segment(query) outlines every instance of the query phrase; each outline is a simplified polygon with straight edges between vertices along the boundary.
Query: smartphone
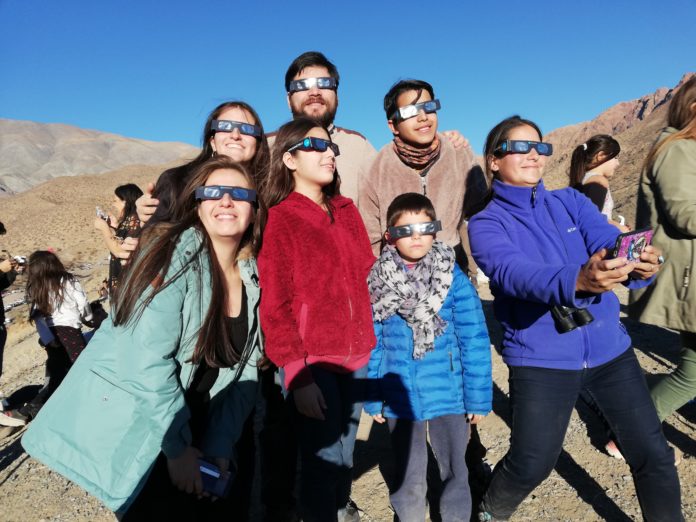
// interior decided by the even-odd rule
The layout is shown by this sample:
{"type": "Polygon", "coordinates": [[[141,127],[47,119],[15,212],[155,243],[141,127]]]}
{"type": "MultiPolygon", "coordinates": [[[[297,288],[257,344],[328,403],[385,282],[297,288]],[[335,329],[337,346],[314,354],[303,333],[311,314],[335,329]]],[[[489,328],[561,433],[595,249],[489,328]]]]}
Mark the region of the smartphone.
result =
{"type": "Polygon", "coordinates": [[[226,497],[229,493],[232,481],[231,480],[231,472],[221,472],[218,467],[211,463],[202,459],[198,459],[200,472],[202,478],[203,490],[212,496],[220,498],[226,497]]]}
{"type": "Polygon", "coordinates": [[[620,234],[617,238],[611,257],[615,258],[624,257],[630,262],[635,262],[639,261],[640,256],[646,246],[651,244],[653,233],[652,229],[649,228],[620,234]]]}
{"type": "Polygon", "coordinates": [[[97,218],[98,217],[106,221],[108,221],[108,216],[99,206],[95,206],[97,218]]]}

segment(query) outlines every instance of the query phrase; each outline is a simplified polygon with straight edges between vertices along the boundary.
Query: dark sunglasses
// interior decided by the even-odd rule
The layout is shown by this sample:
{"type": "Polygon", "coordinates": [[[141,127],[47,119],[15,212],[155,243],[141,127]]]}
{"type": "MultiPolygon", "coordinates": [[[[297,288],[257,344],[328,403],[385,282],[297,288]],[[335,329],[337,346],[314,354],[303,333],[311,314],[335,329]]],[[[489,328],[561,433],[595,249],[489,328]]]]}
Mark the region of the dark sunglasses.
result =
{"type": "Polygon", "coordinates": [[[206,200],[221,200],[227,193],[234,201],[246,201],[252,203],[256,203],[257,199],[257,195],[255,190],[241,187],[227,186],[212,185],[208,186],[202,186],[195,189],[195,198],[197,201],[206,200]]]}
{"type": "Polygon", "coordinates": [[[339,146],[331,141],[320,138],[311,137],[307,137],[289,148],[286,152],[291,152],[295,150],[313,151],[324,152],[329,148],[334,152],[334,156],[340,156],[340,151],[339,146]]]}
{"type": "Polygon", "coordinates": [[[399,108],[393,113],[390,119],[393,120],[398,120],[402,121],[414,117],[422,110],[426,113],[433,113],[439,110],[441,107],[440,101],[436,99],[405,106],[400,108],[399,108]]]}
{"type": "Polygon", "coordinates": [[[290,83],[287,92],[291,94],[300,91],[305,91],[310,89],[315,86],[320,89],[327,89],[336,90],[338,86],[338,82],[335,78],[327,77],[322,77],[318,78],[308,78],[292,81],[290,83]]]}
{"type": "Polygon", "coordinates": [[[441,223],[438,219],[435,221],[392,227],[388,227],[388,232],[391,240],[395,240],[414,235],[416,233],[423,235],[433,235],[437,232],[442,230],[441,223]]]}
{"type": "Polygon", "coordinates": [[[552,156],[553,148],[552,144],[543,142],[519,140],[507,140],[502,142],[499,147],[495,149],[494,154],[501,156],[508,154],[525,154],[529,152],[533,149],[535,149],[539,155],[552,156]]]}
{"type": "Polygon", "coordinates": [[[242,134],[256,137],[260,137],[262,133],[260,126],[247,123],[228,120],[213,120],[211,123],[211,130],[214,132],[231,132],[236,129],[242,134]]]}

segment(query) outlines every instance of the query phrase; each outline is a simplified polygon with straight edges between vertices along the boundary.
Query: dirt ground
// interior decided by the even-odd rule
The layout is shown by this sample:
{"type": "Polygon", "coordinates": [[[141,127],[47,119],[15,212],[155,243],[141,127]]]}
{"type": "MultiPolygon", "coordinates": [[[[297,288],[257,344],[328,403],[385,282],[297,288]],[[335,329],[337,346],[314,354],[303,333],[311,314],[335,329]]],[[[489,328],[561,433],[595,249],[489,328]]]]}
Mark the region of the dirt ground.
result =
{"type": "MultiPolygon", "coordinates": [[[[579,406],[572,418],[562,454],[552,474],[522,504],[512,520],[591,521],[604,520],[617,521],[640,520],[640,513],[630,472],[626,463],[608,457],[602,450],[604,442],[601,424],[585,407],[579,406]]],[[[9,434],[6,429],[0,436],[7,435],[0,443],[0,521],[92,521],[115,520],[112,514],[90,495],[24,453],[21,446],[21,431],[9,434]]],[[[382,473],[389,471],[389,444],[385,427],[363,417],[357,441],[353,497],[362,511],[362,521],[392,521],[387,489],[382,473]]],[[[15,404],[35,392],[43,380],[44,355],[32,330],[21,317],[26,314],[25,305],[8,312],[14,321],[9,327],[9,336],[0,388],[15,404]]],[[[670,442],[685,454],[678,468],[681,480],[683,507],[686,520],[696,520],[696,421],[696,406],[691,403],[665,422],[665,433],[670,442]]],[[[673,368],[678,354],[678,336],[673,332],[624,320],[649,381],[673,368]]],[[[488,449],[487,460],[493,465],[503,456],[508,446],[509,428],[507,369],[493,346],[494,382],[494,412],[480,425],[481,440],[488,449]]],[[[96,287],[107,269],[105,259],[76,269],[91,297],[96,297],[96,287]]],[[[499,342],[499,331],[492,315],[492,299],[485,285],[480,290],[494,345],[499,342]]],[[[18,293],[7,296],[6,303],[17,298],[18,293]]],[[[619,296],[625,302],[625,292],[619,296]]]]}

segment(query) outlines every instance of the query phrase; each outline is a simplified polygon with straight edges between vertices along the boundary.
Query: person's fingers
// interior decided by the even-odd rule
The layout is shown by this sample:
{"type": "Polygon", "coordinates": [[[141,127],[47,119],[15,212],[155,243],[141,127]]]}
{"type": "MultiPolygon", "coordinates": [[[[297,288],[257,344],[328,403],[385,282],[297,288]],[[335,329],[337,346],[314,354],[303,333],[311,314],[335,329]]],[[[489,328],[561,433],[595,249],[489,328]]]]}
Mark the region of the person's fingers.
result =
{"type": "Polygon", "coordinates": [[[145,192],[148,196],[151,196],[154,191],[155,187],[155,185],[153,182],[149,182],[147,185],[145,192]]]}
{"type": "Polygon", "coordinates": [[[202,478],[199,470],[197,468],[196,471],[193,481],[193,487],[194,493],[200,495],[204,493],[203,490],[202,478]]]}

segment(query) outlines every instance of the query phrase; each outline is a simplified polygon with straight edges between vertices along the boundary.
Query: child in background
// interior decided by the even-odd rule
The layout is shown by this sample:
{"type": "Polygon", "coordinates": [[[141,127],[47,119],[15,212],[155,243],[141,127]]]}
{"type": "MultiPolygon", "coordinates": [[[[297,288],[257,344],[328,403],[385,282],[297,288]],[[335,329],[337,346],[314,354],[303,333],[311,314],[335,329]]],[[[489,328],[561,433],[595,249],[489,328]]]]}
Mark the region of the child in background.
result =
{"type": "Polygon", "coordinates": [[[0,425],[13,426],[21,426],[33,418],[62,382],[71,366],[86,346],[81,329],[82,323],[91,321],[92,313],[86,295],[79,282],[65,268],[58,257],[50,251],[35,251],[29,258],[26,271],[27,279],[26,291],[27,301],[31,307],[31,322],[40,322],[48,327],[53,337],[53,341],[42,344],[46,351],[46,382],[35,398],[17,410],[5,411],[0,417],[0,425]]]}
{"type": "Polygon", "coordinates": [[[473,286],[456,263],[453,249],[434,238],[440,227],[431,201],[421,194],[407,193],[399,196],[388,206],[385,238],[388,242],[368,277],[377,343],[368,365],[368,378],[376,384],[364,410],[380,423],[388,422],[396,464],[394,481],[390,489],[390,501],[401,522],[423,521],[425,517],[427,450],[428,438],[435,455],[444,487],[440,503],[442,521],[468,521],[472,512],[465,455],[469,432],[469,423],[474,424],[491,410],[492,390],[490,343],[480,301],[473,286]]]}

